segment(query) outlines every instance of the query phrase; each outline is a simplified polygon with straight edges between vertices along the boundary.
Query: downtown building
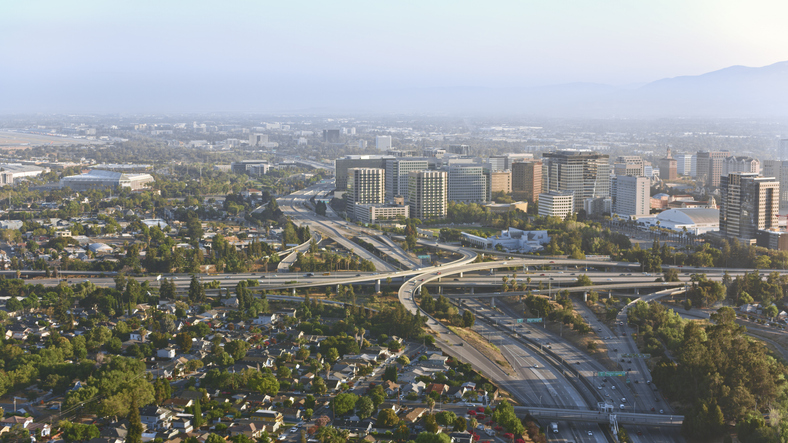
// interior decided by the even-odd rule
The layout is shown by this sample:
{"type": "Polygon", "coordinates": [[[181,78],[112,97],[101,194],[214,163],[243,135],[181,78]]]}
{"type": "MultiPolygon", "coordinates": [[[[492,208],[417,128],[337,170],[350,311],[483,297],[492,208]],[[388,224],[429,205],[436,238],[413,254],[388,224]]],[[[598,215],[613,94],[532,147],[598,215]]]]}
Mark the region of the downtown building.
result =
{"type": "Polygon", "coordinates": [[[519,161],[511,163],[512,183],[512,191],[516,196],[517,199],[526,199],[531,202],[538,201],[539,196],[542,192],[542,169],[543,165],[541,161],[519,161]]]}
{"type": "Polygon", "coordinates": [[[719,222],[720,234],[725,237],[737,238],[748,244],[752,243],[756,236],[757,231],[777,228],[778,224],[780,184],[777,179],[770,177],[764,177],[754,173],[744,173],[738,172],[721,177],[720,184],[721,197],[720,201],[719,222]]]}
{"type": "MultiPolygon", "coordinates": [[[[561,150],[557,151],[544,153],[542,159],[542,191],[572,191],[574,196],[574,213],[584,208],[584,200],[610,196],[610,171],[609,156],[589,150],[561,150]]],[[[540,194],[540,208],[543,194],[540,194]]]]}
{"type": "Polygon", "coordinates": [[[616,176],[611,181],[613,207],[612,212],[620,216],[624,216],[635,218],[649,215],[651,198],[650,195],[650,178],[643,176],[616,176]]]}
{"type": "Polygon", "coordinates": [[[558,217],[563,219],[575,212],[574,208],[575,206],[574,191],[558,191],[552,190],[539,195],[538,215],[545,217],[558,217]]]}
{"type": "Polygon", "coordinates": [[[487,180],[482,166],[459,165],[450,165],[445,168],[448,179],[448,200],[457,202],[468,203],[482,203],[487,201],[488,194],[487,189],[487,180]]]}
{"type": "Polygon", "coordinates": [[[397,196],[408,197],[408,177],[410,172],[415,171],[425,170],[429,169],[429,162],[425,159],[399,158],[385,160],[386,182],[386,199],[390,200],[397,196]]]}
{"type": "Polygon", "coordinates": [[[446,171],[428,170],[421,171],[411,171],[408,175],[408,200],[410,217],[420,219],[445,218],[447,214],[448,200],[448,175],[446,171]]]}
{"type": "Polygon", "coordinates": [[[385,169],[386,161],[395,159],[395,157],[386,155],[348,155],[342,158],[335,159],[334,163],[335,167],[335,171],[336,189],[340,191],[346,191],[348,184],[348,170],[351,168],[370,168],[385,169]]]}
{"type": "Polygon", "coordinates": [[[385,170],[378,168],[350,168],[348,171],[348,177],[346,197],[347,205],[346,211],[348,216],[351,220],[357,220],[356,209],[356,205],[379,205],[384,203],[385,195],[385,170]]]}
{"type": "Polygon", "coordinates": [[[727,151],[699,151],[696,155],[696,178],[702,183],[709,187],[720,187],[720,178],[723,174],[723,161],[732,155],[727,151]]]}

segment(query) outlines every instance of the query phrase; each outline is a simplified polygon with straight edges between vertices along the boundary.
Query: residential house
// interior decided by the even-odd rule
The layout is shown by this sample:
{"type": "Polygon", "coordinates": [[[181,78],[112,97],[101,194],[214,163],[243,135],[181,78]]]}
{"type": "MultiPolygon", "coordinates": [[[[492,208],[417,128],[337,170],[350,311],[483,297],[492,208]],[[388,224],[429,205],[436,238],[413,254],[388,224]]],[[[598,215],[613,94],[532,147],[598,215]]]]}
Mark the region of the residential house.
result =
{"type": "Polygon", "coordinates": [[[282,413],[278,411],[260,409],[252,413],[251,418],[252,421],[260,422],[271,427],[275,431],[282,425],[284,421],[284,417],[282,413]]]}
{"type": "Polygon", "coordinates": [[[160,430],[167,429],[170,427],[173,415],[172,412],[166,409],[155,406],[146,406],[141,408],[140,409],[140,419],[142,423],[146,425],[148,430],[160,430]]]}
{"type": "Polygon", "coordinates": [[[387,380],[382,383],[382,386],[387,395],[391,396],[397,394],[399,391],[401,386],[400,385],[389,380],[387,380]]]}
{"type": "Polygon", "coordinates": [[[418,421],[428,410],[425,408],[420,407],[416,407],[406,413],[402,418],[406,423],[412,424],[418,421]]]}

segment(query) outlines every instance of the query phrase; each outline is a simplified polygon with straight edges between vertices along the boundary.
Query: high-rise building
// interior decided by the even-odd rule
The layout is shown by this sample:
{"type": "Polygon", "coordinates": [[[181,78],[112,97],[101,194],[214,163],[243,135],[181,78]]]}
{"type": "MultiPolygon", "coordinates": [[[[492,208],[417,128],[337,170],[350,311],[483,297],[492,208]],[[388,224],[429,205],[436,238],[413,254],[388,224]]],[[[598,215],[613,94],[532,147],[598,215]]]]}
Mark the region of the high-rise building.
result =
{"type": "Polygon", "coordinates": [[[469,156],[470,154],[470,146],[468,145],[461,144],[459,145],[450,145],[449,148],[448,152],[450,153],[459,155],[464,156],[469,156]]]}
{"type": "Polygon", "coordinates": [[[642,176],[644,173],[644,165],[635,163],[616,163],[613,165],[614,171],[615,176],[642,176]]]}
{"type": "Polygon", "coordinates": [[[774,177],[779,181],[780,187],[780,209],[788,209],[788,161],[772,160],[765,160],[763,163],[762,175],[766,177],[774,177]]]}
{"type": "Polygon", "coordinates": [[[335,159],[335,167],[336,189],[342,191],[347,190],[348,180],[348,169],[353,168],[374,168],[385,169],[385,161],[395,158],[391,156],[375,155],[348,155],[342,158],[335,159]]]}
{"type": "Polygon", "coordinates": [[[346,211],[349,218],[355,220],[355,204],[380,204],[384,203],[385,193],[385,170],[378,168],[348,168],[347,199],[347,206],[346,211]]]}
{"type": "Polygon", "coordinates": [[[681,175],[688,176],[694,176],[695,173],[692,167],[693,165],[693,155],[689,154],[681,154],[676,157],[677,163],[677,173],[681,175]]]}
{"type": "Polygon", "coordinates": [[[512,193],[512,178],[511,171],[484,171],[488,181],[487,185],[488,193],[487,200],[492,200],[492,194],[499,192],[503,192],[507,194],[512,193]]]}
{"type": "Polygon", "coordinates": [[[665,180],[675,180],[677,177],[677,160],[673,158],[670,148],[668,148],[666,157],[659,160],[660,179],[665,180]]]}
{"type": "Polygon", "coordinates": [[[249,138],[249,143],[251,147],[257,147],[262,146],[268,143],[269,139],[267,134],[255,133],[250,133],[249,138]]]}
{"type": "Polygon", "coordinates": [[[511,164],[512,180],[512,192],[518,194],[518,199],[523,198],[532,202],[538,200],[539,195],[542,191],[542,161],[525,161],[523,162],[515,162],[511,164]]]}
{"type": "Polygon", "coordinates": [[[533,161],[534,157],[533,153],[512,153],[506,155],[506,163],[504,169],[511,170],[512,168],[512,164],[516,162],[529,161],[533,161]]]}
{"type": "Polygon", "coordinates": [[[699,151],[697,154],[696,178],[709,187],[718,187],[720,184],[720,177],[722,176],[723,164],[723,160],[732,154],[727,151],[699,151]]]}
{"type": "Polygon", "coordinates": [[[612,181],[613,213],[620,215],[641,217],[650,214],[650,178],[643,176],[615,176],[612,181]]]}
{"type": "Polygon", "coordinates": [[[609,156],[589,150],[562,150],[543,153],[542,160],[543,165],[542,172],[542,190],[574,191],[574,213],[583,208],[583,203],[587,198],[604,197],[610,197],[610,173],[609,156]]]}
{"type": "Polygon", "coordinates": [[[764,177],[754,173],[744,173],[738,172],[721,177],[720,184],[721,193],[719,223],[720,232],[723,236],[737,238],[749,242],[756,238],[756,231],[778,227],[779,203],[779,182],[773,177],[764,177]]]}
{"type": "Polygon", "coordinates": [[[480,203],[487,201],[487,180],[484,174],[484,169],[480,166],[456,165],[450,165],[444,168],[448,174],[448,200],[457,202],[470,203],[480,203]]]}
{"type": "Polygon", "coordinates": [[[427,159],[409,159],[398,158],[385,161],[386,179],[386,199],[389,200],[396,196],[402,196],[407,198],[408,190],[408,175],[410,171],[427,170],[429,165],[427,159]]]}
{"type": "Polygon", "coordinates": [[[539,195],[539,199],[538,214],[545,217],[549,216],[558,217],[564,220],[568,215],[573,214],[575,205],[574,200],[574,191],[558,191],[552,190],[539,195]]]}
{"type": "Polygon", "coordinates": [[[411,217],[420,219],[441,218],[446,218],[448,202],[448,174],[444,171],[428,171],[411,171],[408,175],[408,197],[411,217]]]}
{"type": "Polygon", "coordinates": [[[329,143],[340,143],[340,129],[323,129],[323,136],[324,142],[329,143]]]}
{"type": "Polygon", "coordinates": [[[722,175],[725,176],[735,172],[756,173],[760,173],[760,161],[751,157],[741,156],[732,156],[724,159],[723,162],[723,168],[722,175]]]}
{"type": "Polygon", "coordinates": [[[495,156],[489,156],[488,161],[490,170],[494,172],[497,171],[502,171],[507,169],[507,163],[508,157],[504,155],[497,155],[495,156]]]}
{"type": "Polygon", "coordinates": [[[778,155],[780,160],[784,161],[788,161],[788,139],[781,139],[778,143],[778,155]]]}
{"type": "Polygon", "coordinates": [[[388,150],[392,148],[392,140],[391,136],[376,136],[376,149],[379,151],[384,151],[388,150]]]}

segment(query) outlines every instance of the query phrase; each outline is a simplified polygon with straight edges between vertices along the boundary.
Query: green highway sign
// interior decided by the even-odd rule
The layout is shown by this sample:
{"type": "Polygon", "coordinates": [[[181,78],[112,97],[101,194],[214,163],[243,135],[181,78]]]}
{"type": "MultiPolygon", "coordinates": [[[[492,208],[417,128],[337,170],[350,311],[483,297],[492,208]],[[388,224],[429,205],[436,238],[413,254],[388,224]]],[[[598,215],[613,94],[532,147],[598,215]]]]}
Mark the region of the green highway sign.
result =
{"type": "Polygon", "coordinates": [[[642,358],[646,359],[651,358],[651,354],[630,353],[632,354],[622,354],[621,357],[624,358],[642,358]]]}
{"type": "Polygon", "coordinates": [[[541,318],[529,318],[525,320],[527,321],[525,322],[530,323],[537,323],[542,322],[543,319],[541,318]]]}
{"type": "Polygon", "coordinates": [[[418,255],[417,258],[422,259],[429,259],[432,257],[429,255],[418,255]]]}
{"type": "Polygon", "coordinates": [[[523,323],[523,319],[517,319],[516,322],[518,324],[523,323]]]}
{"type": "Polygon", "coordinates": [[[613,377],[622,376],[620,377],[626,376],[626,372],[624,371],[600,371],[602,372],[597,372],[597,376],[602,377],[613,377]]]}

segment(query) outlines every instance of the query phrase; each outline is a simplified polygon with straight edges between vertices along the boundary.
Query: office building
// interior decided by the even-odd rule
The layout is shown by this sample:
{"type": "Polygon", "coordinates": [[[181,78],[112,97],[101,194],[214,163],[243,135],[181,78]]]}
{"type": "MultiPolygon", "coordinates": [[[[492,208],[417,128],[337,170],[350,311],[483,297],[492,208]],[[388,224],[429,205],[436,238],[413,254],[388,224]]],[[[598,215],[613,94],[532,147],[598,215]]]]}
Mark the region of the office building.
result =
{"type": "Polygon", "coordinates": [[[676,156],[677,164],[677,173],[680,175],[694,177],[696,173],[694,167],[695,163],[694,160],[694,156],[690,154],[681,154],[676,156]]]}
{"type": "Polygon", "coordinates": [[[340,143],[340,129],[323,129],[323,141],[327,143],[340,143]]]}
{"type": "Polygon", "coordinates": [[[583,203],[583,208],[587,216],[588,215],[592,215],[596,216],[607,215],[611,214],[613,205],[612,198],[608,197],[595,197],[586,199],[583,203]]]}
{"type": "Polygon", "coordinates": [[[46,172],[50,172],[50,168],[43,168],[38,166],[17,164],[18,163],[4,163],[0,165],[0,186],[10,185],[11,186],[17,185],[27,177],[36,177],[46,172]]]}
{"type": "Polygon", "coordinates": [[[360,222],[369,224],[387,220],[392,220],[400,218],[409,218],[409,206],[405,205],[387,204],[380,205],[364,204],[355,204],[354,211],[355,220],[360,222]]]}
{"type": "Polygon", "coordinates": [[[542,191],[574,191],[574,213],[583,208],[583,203],[587,198],[604,197],[610,197],[610,171],[609,156],[588,150],[562,150],[544,153],[542,159],[543,166],[542,171],[542,191]]]}
{"type": "Polygon", "coordinates": [[[626,175],[641,176],[645,174],[645,170],[644,170],[646,162],[639,156],[619,156],[615,162],[613,168],[615,175],[626,175]]]}
{"type": "Polygon", "coordinates": [[[487,201],[487,180],[484,174],[484,169],[480,166],[450,165],[444,168],[448,174],[448,200],[451,201],[467,203],[481,203],[487,201]]]}
{"type": "Polygon", "coordinates": [[[488,158],[488,162],[490,170],[494,172],[497,171],[502,171],[507,169],[507,165],[508,157],[504,155],[499,155],[495,156],[491,156],[488,158]]]}
{"type": "Polygon", "coordinates": [[[575,205],[574,200],[574,195],[573,191],[559,191],[551,190],[546,193],[539,194],[539,198],[538,215],[545,217],[558,217],[564,220],[568,215],[573,214],[575,205]]]}
{"type": "Polygon", "coordinates": [[[518,199],[526,199],[532,202],[537,201],[540,193],[542,192],[542,161],[524,161],[522,162],[515,162],[511,164],[512,182],[512,190],[518,199]]]}
{"type": "Polygon", "coordinates": [[[778,143],[778,156],[781,161],[788,161],[788,139],[781,139],[778,143]]]}
{"type": "Polygon", "coordinates": [[[442,218],[446,217],[448,202],[448,174],[444,171],[428,171],[413,171],[408,174],[408,198],[411,217],[421,219],[442,218]]]}
{"type": "Polygon", "coordinates": [[[760,161],[751,157],[741,156],[732,156],[724,159],[723,162],[722,176],[726,176],[730,174],[738,172],[751,173],[761,173],[760,161]]]}
{"type": "Polygon", "coordinates": [[[612,212],[621,216],[636,217],[647,216],[650,212],[650,178],[643,176],[617,176],[612,179],[612,195],[613,207],[612,212]]]}
{"type": "Polygon", "coordinates": [[[643,164],[631,163],[615,163],[613,166],[613,171],[616,176],[640,176],[644,175],[645,169],[643,164]]]}
{"type": "Polygon", "coordinates": [[[470,156],[470,146],[468,145],[461,144],[459,145],[450,145],[448,151],[449,153],[456,154],[462,156],[470,156]]]}
{"type": "Polygon", "coordinates": [[[352,220],[356,219],[355,210],[355,206],[369,204],[378,205],[384,203],[385,193],[385,170],[378,168],[349,168],[348,173],[347,190],[346,194],[347,200],[347,206],[346,211],[352,220]]]}
{"type": "Polygon", "coordinates": [[[249,143],[251,147],[258,147],[265,146],[269,141],[268,135],[259,133],[250,133],[249,138],[249,143]]]}
{"type": "Polygon", "coordinates": [[[391,136],[384,135],[386,136],[376,136],[376,149],[379,151],[386,151],[392,149],[392,140],[391,136]]]}
{"type": "Polygon", "coordinates": [[[721,177],[720,186],[721,195],[719,217],[719,227],[721,235],[739,239],[750,243],[755,239],[757,230],[777,228],[779,211],[779,182],[774,177],[764,177],[754,173],[744,173],[738,172],[721,177]]]}
{"type": "MultiPolygon", "coordinates": [[[[231,170],[233,173],[240,174],[250,172],[252,167],[258,165],[265,165],[271,167],[266,160],[258,159],[260,160],[244,160],[231,163],[231,170]]],[[[267,168],[266,171],[267,174],[267,168]]]]}
{"type": "Polygon", "coordinates": [[[677,160],[672,157],[671,149],[668,147],[666,157],[659,160],[660,179],[664,180],[677,180],[677,160]]]}
{"type": "Polygon", "coordinates": [[[61,178],[60,183],[61,188],[69,187],[72,191],[84,191],[98,189],[114,189],[127,188],[133,191],[136,190],[144,189],[146,184],[154,181],[154,178],[148,174],[136,174],[124,173],[101,170],[92,170],[83,174],[61,178]]]}
{"type": "Polygon", "coordinates": [[[788,209],[788,161],[772,160],[765,160],[763,163],[762,175],[766,177],[776,177],[780,185],[780,210],[788,209]]]}
{"type": "Polygon", "coordinates": [[[723,160],[732,154],[727,151],[699,151],[696,155],[696,169],[697,167],[696,176],[697,180],[709,187],[719,187],[723,169],[723,160]]]}
{"type": "Polygon", "coordinates": [[[488,200],[492,200],[492,194],[499,192],[503,192],[507,194],[512,193],[512,178],[511,171],[485,171],[487,178],[488,200]]]}
{"type": "Polygon", "coordinates": [[[386,180],[386,198],[389,200],[396,196],[400,196],[407,197],[408,189],[408,176],[409,172],[429,169],[429,162],[425,159],[410,159],[397,158],[385,160],[386,180]]]}
{"type": "Polygon", "coordinates": [[[385,161],[395,158],[391,156],[375,155],[348,155],[342,158],[335,159],[334,163],[335,167],[336,189],[342,191],[347,190],[348,176],[348,169],[353,168],[374,168],[385,169],[385,161]]]}
{"type": "Polygon", "coordinates": [[[756,232],[756,245],[762,247],[775,250],[788,251],[788,232],[775,229],[769,230],[760,230],[756,232]]]}
{"type": "Polygon", "coordinates": [[[507,170],[512,170],[512,164],[516,162],[524,162],[533,161],[534,157],[533,153],[514,153],[506,155],[506,162],[503,168],[507,170]]]}

